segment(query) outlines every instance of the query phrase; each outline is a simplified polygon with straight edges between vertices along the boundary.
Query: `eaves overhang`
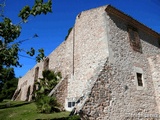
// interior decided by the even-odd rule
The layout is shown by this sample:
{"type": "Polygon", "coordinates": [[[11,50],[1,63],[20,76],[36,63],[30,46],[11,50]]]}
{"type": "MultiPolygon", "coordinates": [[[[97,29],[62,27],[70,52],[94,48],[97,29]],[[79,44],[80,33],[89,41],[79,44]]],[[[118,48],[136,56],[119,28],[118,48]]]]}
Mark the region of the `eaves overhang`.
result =
{"type": "Polygon", "coordinates": [[[138,21],[134,19],[130,16],[122,12],[114,7],[110,5],[109,4],[105,10],[107,13],[107,14],[111,14],[118,17],[123,20],[127,22],[128,24],[133,26],[144,31],[145,32],[154,36],[155,37],[160,38],[160,34],[156,32],[150,28],[146,26],[138,21]]]}

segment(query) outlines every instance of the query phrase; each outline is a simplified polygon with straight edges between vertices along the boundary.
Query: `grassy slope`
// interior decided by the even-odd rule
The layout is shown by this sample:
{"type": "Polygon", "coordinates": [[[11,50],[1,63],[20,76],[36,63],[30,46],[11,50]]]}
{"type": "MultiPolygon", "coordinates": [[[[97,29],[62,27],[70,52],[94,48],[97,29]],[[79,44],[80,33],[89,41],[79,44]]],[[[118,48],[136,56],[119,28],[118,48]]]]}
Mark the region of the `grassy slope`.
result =
{"type": "Polygon", "coordinates": [[[27,120],[44,119],[49,119],[58,118],[65,117],[69,115],[69,112],[51,113],[53,114],[43,114],[37,113],[36,109],[36,105],[33,103],[20,102],[14,101],[10,101],[12,102],[6,102],[0,103],[0,120],[27,120]],[[7,106],[9,107],[6,107],[7,106]]]}

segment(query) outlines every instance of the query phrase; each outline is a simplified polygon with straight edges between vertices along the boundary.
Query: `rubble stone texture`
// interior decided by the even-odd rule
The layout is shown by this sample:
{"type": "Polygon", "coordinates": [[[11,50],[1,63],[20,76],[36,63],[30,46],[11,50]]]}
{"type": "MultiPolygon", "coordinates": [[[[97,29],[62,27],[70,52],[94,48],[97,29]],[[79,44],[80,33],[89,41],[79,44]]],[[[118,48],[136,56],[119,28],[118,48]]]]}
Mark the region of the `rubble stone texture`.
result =
{"type": "MultiPolygon", "coordinates": [[[[137,120],[135,119],[144,120],[158,120],[158,117],[160,109],[160,51],[160,35],[132,18],[113,7],[109,5],[82,12],[77,16],[74,26],[67,39],[56,49],[48,56],[49,60],[49,69],[59,71],[61,71],[63,78],[69,78],[60,84],[55,93],[63,105],[68,111],[67,104],[68,102],[80,100],[76,106],[76,111],[80,114],[83,119],[98,120],[137,120]],[[141,51],[136,51],[131,44],[131,42],[137,45],[137,41],[131,41],[129,36],[128,29],[129,26],[135,27],[138,34],[138,46],[141,47],[141,51]],[[137,72],[142,76],[142,86],[138,86],[137,72]]],[[[24,76],[19,81],[15,100],[31,100],[33,88],[35,72],[36,67],[39,67],[39,77],[41,77],[41,73],[43,70],[43,61],[39,63],[24,76]],[[31,91],[27,92],[29,87],[31,91]]]]}

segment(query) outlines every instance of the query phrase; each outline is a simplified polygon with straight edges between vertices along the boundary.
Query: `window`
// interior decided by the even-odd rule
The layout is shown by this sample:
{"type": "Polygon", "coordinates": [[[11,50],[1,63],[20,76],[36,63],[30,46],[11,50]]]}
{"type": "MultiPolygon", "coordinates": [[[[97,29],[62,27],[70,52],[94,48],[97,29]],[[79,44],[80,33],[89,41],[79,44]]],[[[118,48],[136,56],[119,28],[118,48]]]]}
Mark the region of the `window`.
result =
{"type": "Polygon", "coordinates": [[[72,102],[72,106],[75,106],[75,102],[72,102]]]}
{"type": "Polygon", "coordinates": [[[68,102],[68,107],[71,107],[71,102],[68,102]]]}
{"type": "Polygon", "coordinates": [[[128,31],[130,43],[131,46],[134,51],[141,52],[142,53],[141,43],[140,40],[139,36],[138,31],[136,28],[129,26],[128,29],[128,31]]]}
{"type": "Polygon", "coordinates": [[[46,58],[44,61],[44,65],[43,69],[46,70],[50,69],[49,68],[49,58],[46,58]]]}
{"type": "MultiPolygon", "coordinates": [[[[142,90],[146,89],[145,82],[145,78],[144,80],[145,76],[145,75],[142,68],[140,67],[134,66],[134,74],[135,78],[134,76],[135,80],[134,78],[135,82],[135,83],[137,90],[142,90]]],[[[140,65],[139,64],[139,66],[140,66],[140,65]]]]}
{"type": "Polygon", "coordinates": [[[137,75],[137,80],[138,86],[143,86],[142,75],[141,73],[136,73],[137,75]]]}
{"type": "Polygon", "coordinates": [[[68,107],[70,108],[75,106],[75,102],[68,102],[68,107]]]}

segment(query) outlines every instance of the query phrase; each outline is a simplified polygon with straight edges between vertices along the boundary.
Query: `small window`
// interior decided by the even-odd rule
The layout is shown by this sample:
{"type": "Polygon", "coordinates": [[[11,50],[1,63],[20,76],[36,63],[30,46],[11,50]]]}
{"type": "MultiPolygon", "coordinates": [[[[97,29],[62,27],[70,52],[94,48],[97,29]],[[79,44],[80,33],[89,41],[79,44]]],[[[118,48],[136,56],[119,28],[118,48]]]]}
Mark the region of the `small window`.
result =
{"type": "Polygon", "coordinates": [[[70,108],[75,106],[75,102],[68,102],[68,107],[70,108]]]}
{"type": "Polygon", "coordinates": [[[143,87],[142,74],[141,73],[137,73],[137,78],[138,86],[142,86],[143,87]]]}
{"type": "Polygon", "coordinates": [[[72,106],[75,106],[75,102],[72,102],[72,106]]]}
{"type": "Polygon", "coordinates": [[[71,104],[71,102],[68,102],[68,107],[72,107],[71,104]]]}
{"type": "Polygon", "coordinates": [[[128,27],[128,31],[130,43],[131,46],[134,51],[141,52],[142,54],[142,51],[141,44],[139,36],[138,31],[137,29],[130,26],[128,27]]]}

